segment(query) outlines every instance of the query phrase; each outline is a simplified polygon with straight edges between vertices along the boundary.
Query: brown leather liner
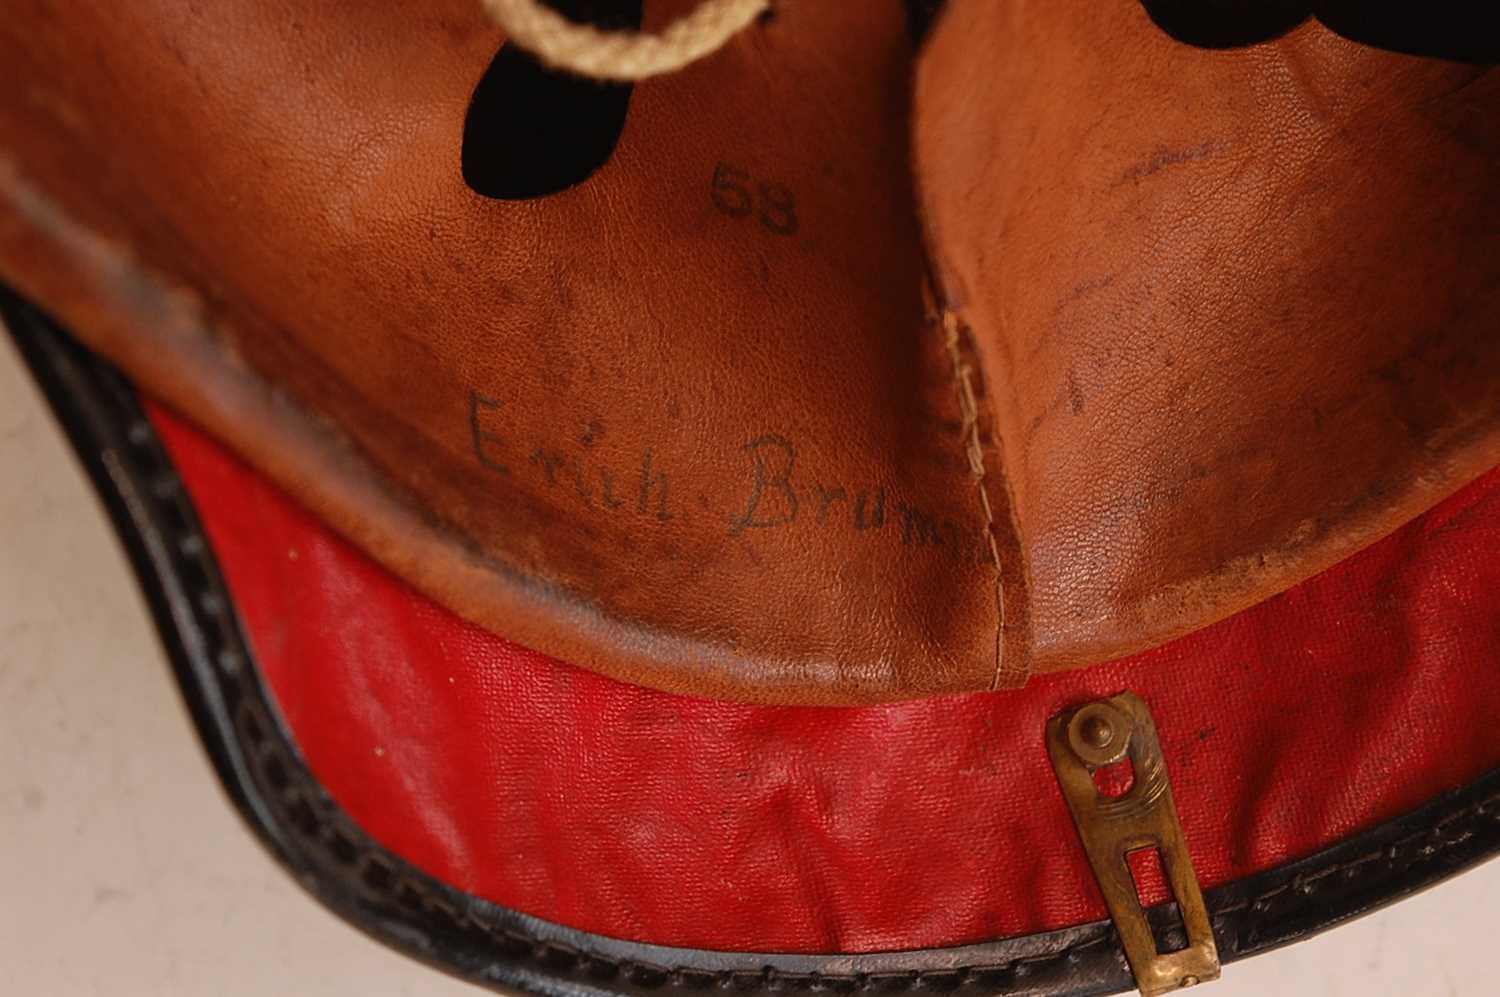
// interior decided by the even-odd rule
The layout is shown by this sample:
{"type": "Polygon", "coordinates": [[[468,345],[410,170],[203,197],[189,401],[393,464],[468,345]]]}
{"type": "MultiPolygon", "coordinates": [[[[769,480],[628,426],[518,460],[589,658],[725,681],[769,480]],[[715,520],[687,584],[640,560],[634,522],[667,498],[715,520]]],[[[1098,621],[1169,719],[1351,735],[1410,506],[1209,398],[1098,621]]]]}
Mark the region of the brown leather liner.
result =
{"type": "MultiPolygon", "coordinates": [[[[587,184],[542,200],[499,203],[465,188],[457,161],[467,97],[503,40],[469,0],[412,9],[257,3],[216,4],[211,13],[172,3],[67,14],[24,3],[0,30],[4,157],[0,172],[0,270],[159,396],[200,423],[402,577],[473,620],[535,647],[626,680],[697,694],[765,701],[852,702],[991,687],[996,675],[995,565],[964,453],[951,356],[919,300],[923,265],[905,166],[908,44],[900,6],[797,5],[686,73],[637,86],[616,155],[587,184]]],[[[648,3],[648,27],[689,5],[648,3]]]]}
{"type": "MultiPolygon", "coordinates": [[[[434,599],[506,636],[620,679],[687,693],[766,702],[853,703],[989,688],[1140,649],[1264,599],[1390,530],[1500,459],[1500,340],[1494,329],[1496,235],[1494,78],[1435,62],[1368,52],[1310,26],[1273,46],[1206,54],[1162,36],[1134,5],[953,2],[919,64],[915,154],[941,300],[924,312],[920,289],[926,268],[907,173],[910,52],[899,4],[796,3],[687,72],[637,86],[615,156],[587,183],[541,200],[489,201],[464,187],[457,160],[468,96],[503,40],[470,0],[357,9],[279,0],[196,6],[165,0],[108,10],[19,2],[0,30],[0,272],[160,397],[208,429],[374,557],[434,599]]],[[[647,2],[648,29],[692,4],[647,2]]]]}
{"type": "Polygon", "coordinates": [[[1082,665],[1163,642],[1278,593],[1394,529],[1500,460],[1500,77],[1487,68],[1386,52],[1343,39],[1314,20],[1272,43],[1219,51],[1178,43],[1152,24],[1140,3],[950,1],[918,65],[914,154],[930,250],[947,303],[971,329],[992,394],[1020,549],[1027,553],[1033,666],[1040,671],[1082,665]]]}

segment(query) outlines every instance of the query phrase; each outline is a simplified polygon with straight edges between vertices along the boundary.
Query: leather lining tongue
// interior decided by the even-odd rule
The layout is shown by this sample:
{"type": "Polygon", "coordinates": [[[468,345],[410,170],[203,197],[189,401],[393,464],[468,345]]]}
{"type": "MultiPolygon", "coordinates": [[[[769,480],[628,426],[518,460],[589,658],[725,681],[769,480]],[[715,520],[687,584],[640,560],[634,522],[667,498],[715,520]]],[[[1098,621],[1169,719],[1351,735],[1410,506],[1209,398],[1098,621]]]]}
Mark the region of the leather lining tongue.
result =
{"type": "MultiPolygon", "coordinates": [[[[313,5],[294,18],[250,0],[217,5],[211,19],[177,7],[19,16],[0,26],[0,86],[31,97],[0,106],[6,168],[0,171],[0,271],[158,396],[208,430],[402,578],[467,617],[530,646],[632,682],[703,695],[773,702],[848,703],[990,688],[998,666],[995,561],[964,447],[953,363],[920,291],[925,268],[908,175],[909,37],[903,5],[788,4],[770,21],[678,73],[636,84],[610,157],[573,187],[522,201],[484,198],[465,183],[461,153],[469,102],[505,40],[471,0],[357,10],[313,5]],[[100,53],[96,63],[67,58],[83,37],[100,53]]],[[[648,2],[642,29],[658,30],[695,4],[648,2]]]]}
{"type": "MultiPolygon", "coordinates": [[[[915,97],[915,157],[924,223],[941,293],[975,340],[1029,581],[1031,657],[1037,671],[1082,665],[1156,644],[1266,599],[1383,536],[1500,461],[1500,337],[1494,334],[1500,225],[1500,135],[1492,121],[1500,79],[1473,65],[1393,54],[1302,17],[1222,50],[1171,35],[1147,14],[1168,4],[1013,4],[952,0],[922,54],[915,97]]],[[[1232,5],[1201,6],[1200,20],[1224,22],[1232,5]]]]}

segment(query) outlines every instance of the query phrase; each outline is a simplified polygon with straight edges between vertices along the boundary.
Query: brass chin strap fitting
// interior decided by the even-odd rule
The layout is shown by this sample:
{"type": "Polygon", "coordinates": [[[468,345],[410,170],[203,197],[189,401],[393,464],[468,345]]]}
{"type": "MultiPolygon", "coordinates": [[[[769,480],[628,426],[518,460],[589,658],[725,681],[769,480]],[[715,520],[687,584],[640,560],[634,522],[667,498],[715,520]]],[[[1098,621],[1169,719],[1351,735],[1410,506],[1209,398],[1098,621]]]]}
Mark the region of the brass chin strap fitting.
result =
{"type": "Polygon", "coordinates": [[[1057,778],[1113,920],[1140,992],[1148,997],[1219,978],[1220,965],[1208,915],[1177,816],[1156,730],[1144,701],[1128,692],[1053,717],[1047,725],[1047,746],[1057,778]],[[1127,855],[1145,849],[1156,849],[1188,939],[1186,946],[1171,952],[1160,952],[1145,913],[1127,855]],[[1107,795],[1094,780],[1096,771],[1128,762],[1134,780],[1120,796],[1107,795]]]}

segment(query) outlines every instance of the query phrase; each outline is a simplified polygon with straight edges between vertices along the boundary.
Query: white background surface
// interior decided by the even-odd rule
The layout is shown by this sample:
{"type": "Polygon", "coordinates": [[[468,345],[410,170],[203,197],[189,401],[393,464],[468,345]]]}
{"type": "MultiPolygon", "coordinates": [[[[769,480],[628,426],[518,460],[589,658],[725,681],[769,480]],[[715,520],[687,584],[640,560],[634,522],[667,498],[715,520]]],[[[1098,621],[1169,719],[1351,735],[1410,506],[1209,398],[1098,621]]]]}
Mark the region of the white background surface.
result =
{"type": "MultiPolygon", "coordinates": [[[[325,912],[260,849],[224,798],[193,734],[126,561],[82,472],[4,333],[0,329],[0,996],[176,995],[476,995],[482,992],[387,950],[325,912]]],[[[1410,994],[1461,997],[1500,995],[1500,977],[1490,975],[1500,958],[1500,863],[1493,863],[1394,908],[1283,951],[1227,966],[1223,981],[1194,991],[1207,997],[1410,994]]]]}

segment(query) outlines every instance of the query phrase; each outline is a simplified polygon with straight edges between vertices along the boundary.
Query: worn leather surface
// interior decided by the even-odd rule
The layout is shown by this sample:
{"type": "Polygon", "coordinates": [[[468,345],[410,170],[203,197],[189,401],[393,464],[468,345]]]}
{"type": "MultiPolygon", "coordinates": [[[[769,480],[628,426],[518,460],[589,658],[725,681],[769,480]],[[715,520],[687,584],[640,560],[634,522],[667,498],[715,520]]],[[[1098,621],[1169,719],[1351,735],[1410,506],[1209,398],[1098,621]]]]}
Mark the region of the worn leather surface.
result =
{"type": "MultiPolygon", "coordinates": [[[[907,177],[910,52],[899,4],[794,3],[688,72],[637,86],[615,156],[582,186],[542,199],[507,203],[466,188],[457,161],[469,95],[503,40],[469,0],[376,8],[264,2],[55,5],[23,0],[0,26],[0,272],[389,569],[480,626],[585,667],[650,687],[756,702],[849,703],[990,688],[1156,644],[1258,601],[1383,535],[1496,461],[1500,342],[1492,327],[1495,243],[1493,80],[1476,69],[1364,49],[1310,22],[1282,41],[1212,53],[1170,39],[1134,4],[953,3],[918,66],[915,158],[947,323],[923,311],[923,252],[907,177]]],[[[690,2],[648,2],[648,28],[690,2]]]]}
{"type": "MultiPolygon", "coordinates": [[[[378,560],[463,615],[536,647],[641,684],[737,699],[855,701],[989,687],[997,680],[996,568],[963,446],[952,358],[920,301],[923,262],[906,167],[909,45],[902,4],[793,4],[701,65],[636,87],[615,156],[587,183],[549,198],[515,202],[482,198],[465,187],[458,162],[468,98],[503,40],[472,0],[373,5],[243,2],[52,5],[25,0],[8,6],[0,42],[0,270],[149,388],[234,448],[378,560]]],[[[692,7],[690,0],[647,4],[647,28],[692,7]]]]}
{"type": "Polygon", "coordinates": [[[1069,705],[1131,689],[1152,709],[1193,863],[1208,889],[1304,856],[1471,780],[1500,761],[1500,469],[1490,473],[1383,541],[1264,604],[1152,651],[1093,668],[1036,677],[1023,689],[854,708],[751,706],[673,695],[603,678],[468,625],[394,579],[200,434],[158,408],[152,416],[199,511],[261,670],[289,733],[318,780],[365,833],[440,881],[511,909],[617,939],[734,951],[873,952],[978,942],[1081,924],[1107,916],[1051,771],[1043,740],[1046,719],[1069,705]]]}
{"type": "MultiPolygon", "coordinates": [[[[973,330],[995,408],[995,457],[1010,491],[1028,581],[1029,633],[1010,635],[1040,670],[1081,664],[1162,641],[1244,608],[1320,570],[1397,526],[1500,459],[1500,197],[1500,78],[1489,66],[1396,54],[1336,34],[1302,5],[950,0],[919,62],[915,99],[915,162],[930,251],[948,306],[973,330]],[[1146,7],[1175,24],[1190,16],[1203,38],[1226,22],[1296,14],[1249,45],[1213,50],[1174,39],[1152,21],[1146,7]]],[[[1444,15],[1395,5],[1382,9],[1414,39],[1444,15]]],[[[1359,17],[1327,18],[1356,37],[1359,17]]]]}

